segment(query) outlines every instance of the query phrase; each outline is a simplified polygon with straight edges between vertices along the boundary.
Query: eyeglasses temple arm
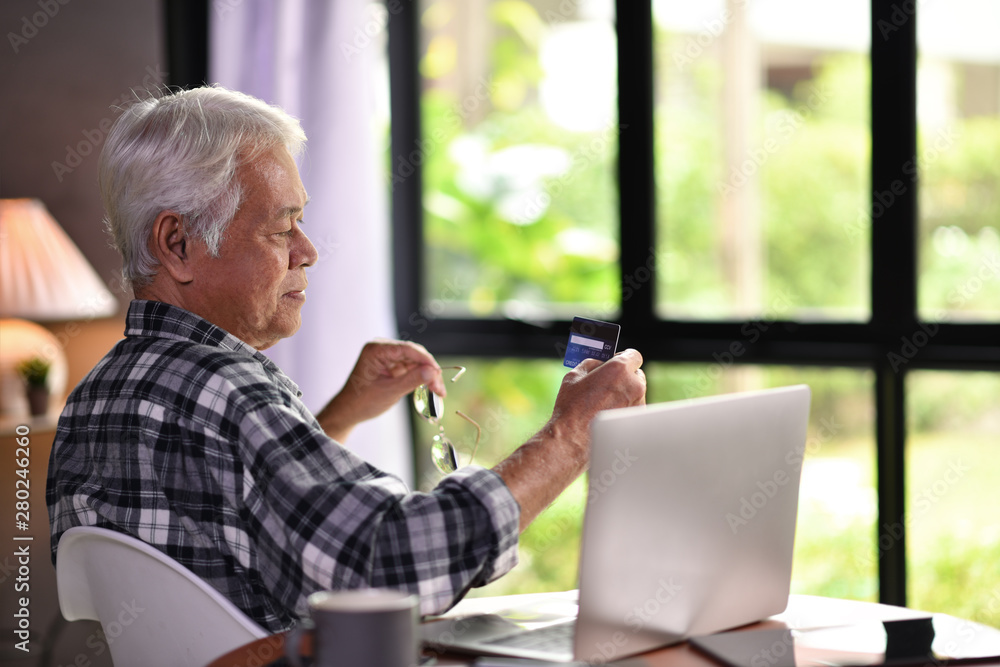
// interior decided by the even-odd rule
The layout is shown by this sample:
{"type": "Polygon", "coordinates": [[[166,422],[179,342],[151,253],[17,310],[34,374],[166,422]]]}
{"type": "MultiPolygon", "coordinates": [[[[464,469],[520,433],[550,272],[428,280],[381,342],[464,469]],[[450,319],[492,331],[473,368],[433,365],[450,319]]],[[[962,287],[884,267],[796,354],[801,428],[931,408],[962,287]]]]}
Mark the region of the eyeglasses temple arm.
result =
{"type": "Polygon", "coordinates": [[[451,378],[451,382],[457,381],[466,371],[466,367],[458,366],[447,366],[442,368],[442,370],[447,369],[451,369],[459,371],[451,378]]]}
{"type": "Polygon", "coordinates": [[[478,423],[467,415],[457,409],[455,413],[475,427],[477,433],[474,447],[471,459],[474,460],[477,451],[481,436],[481,428],[478,423]]]}

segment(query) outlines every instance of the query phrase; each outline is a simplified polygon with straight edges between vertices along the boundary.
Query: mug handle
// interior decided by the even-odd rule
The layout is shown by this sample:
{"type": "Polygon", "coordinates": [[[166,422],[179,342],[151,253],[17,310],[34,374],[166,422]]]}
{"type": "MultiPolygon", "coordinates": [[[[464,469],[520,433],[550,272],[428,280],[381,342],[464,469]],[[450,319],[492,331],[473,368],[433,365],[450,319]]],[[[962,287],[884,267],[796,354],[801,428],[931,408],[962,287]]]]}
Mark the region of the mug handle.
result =
{"type": "Polygon", "coordinates": [[[314,629],[314,625],[311,619],[304,619],[287,631],[284,638],[284,651],[286,660],[294,667],[303,667],[300,650],[302,638],[307,631],[314,629]]]}

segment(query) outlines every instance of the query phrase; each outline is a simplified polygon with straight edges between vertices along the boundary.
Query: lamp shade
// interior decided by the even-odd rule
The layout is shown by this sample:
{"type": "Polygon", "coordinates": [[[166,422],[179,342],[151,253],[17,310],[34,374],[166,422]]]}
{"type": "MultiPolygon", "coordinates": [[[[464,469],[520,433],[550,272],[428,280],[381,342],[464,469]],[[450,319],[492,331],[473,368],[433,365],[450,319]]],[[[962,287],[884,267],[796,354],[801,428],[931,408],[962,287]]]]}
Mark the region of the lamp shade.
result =
{"type": "Polygon", "coordinates": [[[0,199],[0,317],[45,321],[86,319],[111,316],[117,309],[117,302],[77,247],[49,213],[41,200],[25,199],[0,199]]]}

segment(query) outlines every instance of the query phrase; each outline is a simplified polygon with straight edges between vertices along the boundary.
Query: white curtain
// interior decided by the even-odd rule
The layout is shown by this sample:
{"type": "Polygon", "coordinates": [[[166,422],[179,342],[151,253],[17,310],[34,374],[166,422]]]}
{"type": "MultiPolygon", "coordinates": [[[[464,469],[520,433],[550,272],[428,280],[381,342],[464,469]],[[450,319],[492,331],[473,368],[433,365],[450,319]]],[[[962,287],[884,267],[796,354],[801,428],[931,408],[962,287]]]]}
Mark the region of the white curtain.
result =
{"type": "MultiPolygon", "coordinates": [[[[380,174],[375,105],[379,87],[377,66],[383,54],[377,37],[360,49],[355,47],[358,30],[371,32],[372,20],[367,0],[218,0],[211,5],[210,80],[278,105],[301,120],[308,139],[305,153],[298,166],[311,201],[305,212],[305,230],[319,250],[319,264],[311,269],[301,331],[266,352],[303,389],[305,403],[316,412],[343,386],[364,342],[376,336],[392,337],[396,334],[391,301],[390,229],[386,188],[380,174]]],[[[412,452],[405,405],[401,404],[379,419],[361,425],[345,444],[371,463],[412,481],[412,452]]]]}

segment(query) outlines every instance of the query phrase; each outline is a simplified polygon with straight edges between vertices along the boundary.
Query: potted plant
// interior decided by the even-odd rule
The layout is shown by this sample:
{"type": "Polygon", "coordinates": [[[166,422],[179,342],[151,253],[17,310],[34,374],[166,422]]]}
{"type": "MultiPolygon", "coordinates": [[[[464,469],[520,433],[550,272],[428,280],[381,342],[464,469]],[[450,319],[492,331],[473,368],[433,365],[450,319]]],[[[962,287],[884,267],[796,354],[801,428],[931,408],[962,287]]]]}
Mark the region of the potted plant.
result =
{"type": "Polygon", "coordinates": [[[33,417],[47,413],[49,400],[48,377],[52,362],[40,357],[31,357],[18,363],[16,369],[25,383],[30,412],[33,417]]]}

